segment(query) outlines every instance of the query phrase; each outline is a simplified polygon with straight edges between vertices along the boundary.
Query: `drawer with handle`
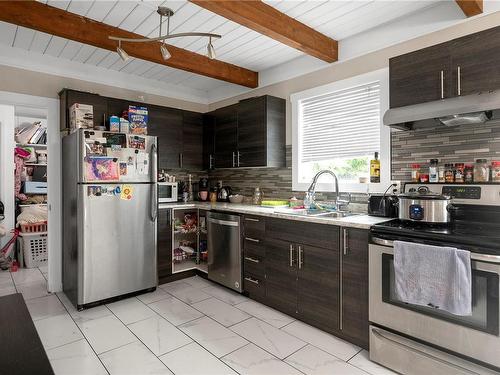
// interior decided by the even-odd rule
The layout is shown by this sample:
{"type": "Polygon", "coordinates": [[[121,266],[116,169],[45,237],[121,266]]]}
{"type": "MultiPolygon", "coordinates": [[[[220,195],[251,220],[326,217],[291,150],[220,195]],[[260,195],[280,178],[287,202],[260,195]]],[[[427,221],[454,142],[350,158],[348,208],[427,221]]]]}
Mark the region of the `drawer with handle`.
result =
{"type": "Polygon", "coordinates": [[[243,239],[243,245],[244,251],[250,255],[254,255],[263,258],[265,257],[265,247],[263,241],[264,240],[253,238],[255,237],[244,236],[243,239]]]}
{"type": "Polygon", "coordinates": [[[257,300],[264,300],[266,292],[265,287],[265,277],[257,276],[253,274],[245,273],[244,280],[244,291],[248,292],[251,298],[257,300]]]}
{"type": "Polygon", "coordinates": [[[265,236],[265,218],[258,216],[251,216],[245,215],[243,219],[244,227],[244,232],[247,236],[262,240],[265,236]]]}
{"type": "Polygon", "coordinates": [[[258,276],[263,278],[265,274],[265,268],[264,259],[256,256],[247,254],[245,253],[243,260],[244,262],[244,274],[250,273],[258,276]]]}

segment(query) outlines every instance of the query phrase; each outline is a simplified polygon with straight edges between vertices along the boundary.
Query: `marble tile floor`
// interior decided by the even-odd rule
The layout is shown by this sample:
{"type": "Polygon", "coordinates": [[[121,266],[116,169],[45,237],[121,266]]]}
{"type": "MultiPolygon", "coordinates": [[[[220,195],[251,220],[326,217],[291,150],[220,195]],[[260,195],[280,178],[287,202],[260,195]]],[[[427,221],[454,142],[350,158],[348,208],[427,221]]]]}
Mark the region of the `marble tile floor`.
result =
{"type": "Polygon", "coordinates": [[[319,330],[202,278],[194,277],[162,285],[154,292],[78,312],[62,293],[50,294],[46,292],[45,269],[22,269],[16,273],[0,272],[0,295],[18,292],[22,293],[56,375],[134,374],[219,375],[231,374],[254,375],[302,374],[311,375],[384,375],[394,373],[370,361],[365,350],[319,330]]]}

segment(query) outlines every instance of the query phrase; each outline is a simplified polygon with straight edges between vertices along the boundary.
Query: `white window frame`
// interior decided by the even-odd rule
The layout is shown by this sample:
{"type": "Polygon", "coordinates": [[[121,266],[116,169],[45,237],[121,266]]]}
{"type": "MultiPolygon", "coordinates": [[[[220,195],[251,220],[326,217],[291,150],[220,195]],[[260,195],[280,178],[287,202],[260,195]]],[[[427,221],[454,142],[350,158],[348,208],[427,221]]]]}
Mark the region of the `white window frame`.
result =
{"type": "MultiPolygon", "coordinates": [[[[310,89],[290,95],[292,115],[292,187],[293,191],[307,191],[310,183],[298,182],[300,153],[299,144],[300,119],[299,116],[299,102],[304,99],[337,91],[342,90],[376,81],[380,81],[380,149],[379,156],[381,163],[381,183],[351,183],[339,181],[339,189],[343,192],[372,193],[370,192],[384,192],[391,182],[391,132],[389,127],[383,125],[383,115],[389,108],[389,71],[387,67],[376,71],[371,72],[310,89]]],[[[333,184],[330,177],[326,176],[321,178],[316,187],[316,191],[329,192],[333,191],[333,184]]]]}

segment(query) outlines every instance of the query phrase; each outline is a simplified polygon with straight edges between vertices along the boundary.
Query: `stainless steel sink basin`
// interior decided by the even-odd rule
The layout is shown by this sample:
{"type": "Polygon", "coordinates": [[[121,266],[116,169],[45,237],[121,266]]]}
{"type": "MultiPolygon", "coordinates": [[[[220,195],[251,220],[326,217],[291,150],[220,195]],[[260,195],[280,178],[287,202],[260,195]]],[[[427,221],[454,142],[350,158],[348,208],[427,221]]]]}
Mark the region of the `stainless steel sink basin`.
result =
{"type": "Polygon", "coordinates": [[[287,213],[294,215],[302,216],[317,217],[323,217],[340,218],[358,215],[360,214],[356,213],[355,213],[343,211],[332,211],[313,209],[302,209],[300,210],[291,210],[287,213]]]}

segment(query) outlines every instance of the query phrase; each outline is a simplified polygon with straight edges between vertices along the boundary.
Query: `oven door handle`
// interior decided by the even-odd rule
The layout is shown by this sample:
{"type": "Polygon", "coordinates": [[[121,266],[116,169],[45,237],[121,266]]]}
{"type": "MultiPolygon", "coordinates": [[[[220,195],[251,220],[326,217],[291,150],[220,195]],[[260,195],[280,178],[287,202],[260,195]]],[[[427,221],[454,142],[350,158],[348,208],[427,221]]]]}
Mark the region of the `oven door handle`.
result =
{"type": "MultiPolygon", "coordinates": [[[[494,263],[495,264],[500,264],[500,256],[492,255],[488,254],[476,253],[471,252],[471,260],[482,262],[494,263]]],[[[393,242],[394,241],[385,239],[373,237],[371,239],[374,244],[380,245],[382,246],[393,247],[393,242]]]]}
{"type": "Polygon", "coordinates": [[[423,351],[392,339],[382,334],[378,329],[372,328],[372,334],[380,341],[387,341],[390,345],[403,347],[411,352],[415,352],[424,357],[432,359],[434,361],[442,363],[450,367],[454,368],[461,373],[468,373],[472,375],[476,373],[469,370],[460,366],[450,362],[429,354],[423,351]]]}

